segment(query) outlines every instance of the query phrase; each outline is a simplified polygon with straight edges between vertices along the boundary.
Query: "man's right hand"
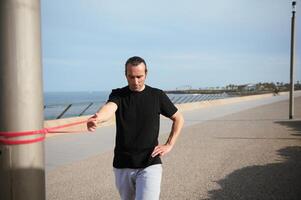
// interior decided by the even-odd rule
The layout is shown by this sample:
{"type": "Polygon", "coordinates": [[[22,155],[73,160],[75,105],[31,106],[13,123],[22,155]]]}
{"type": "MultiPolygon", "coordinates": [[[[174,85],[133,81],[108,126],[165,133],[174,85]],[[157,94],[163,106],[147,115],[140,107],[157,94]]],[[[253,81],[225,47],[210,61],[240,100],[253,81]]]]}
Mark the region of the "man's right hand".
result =
{"type": "Polygon", "coordinates": [[[101,122],[100,123],[108,121],[113,115],[117,109],[118,108],[117,104],[116,104],[112,102],[108,102],[103,106],[102,107],[97,113],[88,119],[87,124],[87,129],[90,131],[95,131],[97,127],[97,122],[101,122]]]}
{"type": "Polygon", "coordinates": [[[87,129],[90,131],[94,132],[96,130],[97,126],[97,119],[98,115],[97,113],[95,114],[91,117],[88,119],[87,124],[87,129]]]}

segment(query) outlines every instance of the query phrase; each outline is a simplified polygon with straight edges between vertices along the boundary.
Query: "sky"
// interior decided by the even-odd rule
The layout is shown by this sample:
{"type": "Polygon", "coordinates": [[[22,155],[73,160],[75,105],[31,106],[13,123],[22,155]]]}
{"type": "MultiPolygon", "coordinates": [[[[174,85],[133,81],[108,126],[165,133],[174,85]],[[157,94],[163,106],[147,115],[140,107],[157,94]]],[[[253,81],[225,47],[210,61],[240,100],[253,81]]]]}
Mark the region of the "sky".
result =
{"type": "MultiPolygon", "coordinates": [[[[42,51],[44,91],[106,91],[127,85],[124,73],[124,64],[130,56],[142,56],[146,61],[149,72],[147,76],[146,84],[155,87],[167,90],[178,89],[190,87],[194,88],[221,87],[231,84],[243,84],[263,82],[289,82],[290,58],[290,33],[292,9],[290,0],[216,0],[212,1],[188,0],[154,0],[150,1],[140,0],[63,0],[41,0],[42,51]]],[[[301,38],[301,4],[300,0],[297,2],[296,23],[296,54],[295,79],[301,81],[301,38]]]]}

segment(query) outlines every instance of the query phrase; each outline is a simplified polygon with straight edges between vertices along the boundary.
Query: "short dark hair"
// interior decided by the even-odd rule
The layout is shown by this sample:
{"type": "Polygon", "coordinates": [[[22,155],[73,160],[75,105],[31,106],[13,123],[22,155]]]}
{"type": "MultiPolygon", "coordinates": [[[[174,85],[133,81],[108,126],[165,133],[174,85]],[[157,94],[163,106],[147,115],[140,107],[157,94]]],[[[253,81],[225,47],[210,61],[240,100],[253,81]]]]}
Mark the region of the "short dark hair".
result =
{"type": "Polygon", "coordinates": [[[127,75],[127,66],[129,65],[133,66],[137,66],[142,63],[145,65],[145,73],[147,73],[147,67],[146,63],[144,59],[138,56],[135,56],[131,57],[126,61],[125,66],[125,75],[127,75]]]}

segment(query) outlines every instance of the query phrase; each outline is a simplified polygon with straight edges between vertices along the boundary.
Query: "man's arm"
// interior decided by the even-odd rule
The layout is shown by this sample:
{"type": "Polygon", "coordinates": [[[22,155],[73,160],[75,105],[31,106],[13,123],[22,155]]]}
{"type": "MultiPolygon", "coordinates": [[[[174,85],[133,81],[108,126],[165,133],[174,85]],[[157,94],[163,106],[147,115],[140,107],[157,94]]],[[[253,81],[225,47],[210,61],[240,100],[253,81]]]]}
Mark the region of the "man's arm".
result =
{"type": "Polygon", "coordinates": [[[115,103],[111,102],[108,102],[102,107],[101,108],[97,113],[90,118],[88,120],[87,125],[87,129],[90,131],[95,131],[97,127],[97,123],[99,123],[107,121],[113,116],[116,111],[118,107],[115,103]]]}
{"type": "Polygon", "coordinates": [[[173,121],[171,132],[166,143],[163,145],[157,145],[152,153],[152,157],[154,157],[158,155],[162,156],[171,151],[176,142],[177,139],[180,133],[184,123],[184,119],[181,113],[177,111],[170,119],[173,121]]]}

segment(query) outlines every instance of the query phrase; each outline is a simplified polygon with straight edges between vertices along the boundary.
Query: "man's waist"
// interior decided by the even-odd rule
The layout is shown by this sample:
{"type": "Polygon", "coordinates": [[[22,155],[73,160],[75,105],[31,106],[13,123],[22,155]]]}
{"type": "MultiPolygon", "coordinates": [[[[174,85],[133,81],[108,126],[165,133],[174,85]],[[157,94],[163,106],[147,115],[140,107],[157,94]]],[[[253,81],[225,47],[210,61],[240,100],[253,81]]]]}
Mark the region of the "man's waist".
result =
{"type": "Polygon", "coordinates": [[[144,153],[152,152],[155,147],[155,146],[144,148],[140,148],[118,147],[116,145],[114,152],[120,154],[130,154],[132,155],[144,153]]]}

